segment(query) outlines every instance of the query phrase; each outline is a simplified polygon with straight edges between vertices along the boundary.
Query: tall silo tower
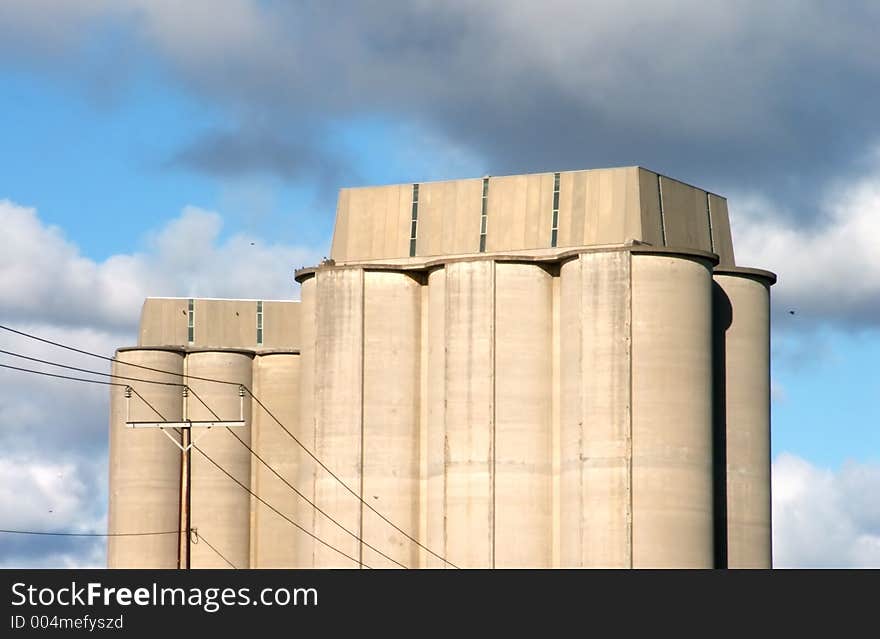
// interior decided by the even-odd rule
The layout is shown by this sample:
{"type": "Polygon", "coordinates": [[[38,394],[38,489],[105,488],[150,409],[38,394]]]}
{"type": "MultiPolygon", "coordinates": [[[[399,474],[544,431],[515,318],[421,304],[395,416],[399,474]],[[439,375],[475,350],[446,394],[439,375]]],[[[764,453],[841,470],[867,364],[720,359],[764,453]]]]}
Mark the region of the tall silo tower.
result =
{"type": "MultiPolygon", "coordinates": [[[[465,567],[770,567],[769,290],[775,275],[735,264],[725,198],[641,168],[630,167],[341,190],[330,260],[295,273],[303,292],[283,335],[291,354],[285,363],[255,349],[252,376],[266,406],[284,407],[285,426],[309,451],[274,432],[272,462],[334,518],[335,523],[264,478],[262,488],[315,537],[288,530],[252,498],[249,565],[444,567],[446,561],[465,567]],[[264,378],[276,360],[285,377],[264,378]]],[[[226,550],[244,557],[241,536],[228,537],[226,550]]],[[[252,428],[267,429],[272,425],[252,406],[252,428]]],[[[254,488],[264,473],[250,458],[254,488]]],[[[211,347],[241,348],[235,339],[211,347]]],[[[111,455],[124,449],[117,435],[111,455]]]]}

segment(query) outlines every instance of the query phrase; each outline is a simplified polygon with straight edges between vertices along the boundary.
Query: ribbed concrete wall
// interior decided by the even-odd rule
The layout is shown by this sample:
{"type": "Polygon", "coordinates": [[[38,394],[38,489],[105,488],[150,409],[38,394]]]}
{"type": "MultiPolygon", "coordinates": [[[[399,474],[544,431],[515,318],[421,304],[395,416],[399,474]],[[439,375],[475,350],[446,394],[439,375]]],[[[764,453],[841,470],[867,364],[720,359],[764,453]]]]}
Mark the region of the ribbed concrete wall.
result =
{"type": "MultiPolygon", "coordinates": [[[[296,521],[305,502],[291,490],[284,480],[301,490],[297,480],[300,451],[278,423],[254,403],[252,424],[251,447],[265,464],[255,457],[251,461],[252,470],[251,489],[274,508],[296,521]]],[[[287,353],[270,353],[256,356],[253,361],[253,392],[288,430],[297,430],[299,411],[299,397],[300,355],[287,353]]],[[[297,531],[283,518],[259,500],[251,498],[250,566],[254,568],[297,568],[297,545],[302,542],[303,533],[297,531]]]]}
{"type": "MultiPolygon", "coordinates": [[[[405,272],[364,272],[363,324],[363,495],[370,505],[411,535],[419,529],[420,478],[419,437],[421,310],[421,283],[405,272]]],[[[369,509],[363,509],[363,539],[405,567],[417,567],[419,560],[419,548],[369,509]]],[[[364,562],[371,567],[395,567],[392,562],[364,545],[362,549],[364,562]]]]}
{"type": "Polygon", "coordinates": [[[497,263],[495,267],[494,406],[494,549],[496,567],[550,567],[552,560],[552,373],[553,276],[544,266],[533,264],[497,263]]]}
{"type": "MultiPolygon", "coordinates": [[[[126,427],[126,400],[123,387],[111,387],[109,442],[109,498],[108,533],[159,532],[180,530],[179,513],[179,480],[181,451],[158,429],[147,428],[131,429],[126,427]]],[[[179,536],[172,534],[122,537],[109,537],[108,542],[108,566],[112,568],[177,568],[179,536]]],[[[110,371],[115,375],[131,376],[157,381],[181,383],[184,358],[182,352],[145,349],[120,351],[116,357],[120,361],[174,372],[178,375],[168,375],[114,363],[110,371]]],[[[181,420],[182,396],[180,387],[132,382],[133,387],[162,417],[135,395],[130,400],[130,417],[132,421],[181,420]]]]}
{"type": "Polygon", "coordinates": [[[445,343],[446,354],[445,383],[445,465],[446,483],[444,504],[446,557],[463,567],[479,567],[494,566],[494,505],[494,454],[495,434],[494,411],[494,301],[495,291],[494,262],[484,260],[453,263],[446,266],[445,343]]]}
{"type": "Polygon", "coordinates": [[[618,252],[583,254],[561,266],[560,335],[561,373],[561,461],[560,474],[561,528],[560,562],[562,566],[593,567],[629,567],[631,563],[630,435],[631,431],[630,394],[631,363],[630,334],[630,253],[618,252]]]}
{"type": "MultiPolygon", "coordinates": [[[[299,415],[292,431],[299,441],[311,451],[315,451],[315,383],[316,353],[315,349],[316,331],[316,277],[311,277],[301,283],[301,314],[300,335],[301,343],[299,388],[297,394],[299,401],[299,415]]],[[[295,484],[301,492],[314,502],[316,496],[315,489],[316,473],[320,470],[315,462],[302,448],[291,441],[287,446],[293,446],[297,461],[296,465],[295,484]]],[[[296,568],[311,568],[315,566],[315,540],[299,529],[292,532],[295,540],[294,548],[296,568]]],[[[308,530],[313,531],[318,513],[305,501],[301,500],[294,504],[295,521],[308,530]]]]}
{"type": "MultiPolygon", "coordinates": [[[[447,272],[445,268],[437,268],[428,274],[427,317],[427,334],[422,346],[427,349],[427,365],[423,373],[426,379],[424,400],[427,405],[427,428],[422,430],[426,435],[425,467],[426,496],[424,501],[426,534],[423,543],[442,557],[447,557],[446,510],[445,506],[447,478],[446,467],[446,311],[446,288],[447,272]]],[[[423,553],[423,567],[443,568],[443,562],[435,556],[423,553]]]]}
{"type": "MultiPolygon", "coordinates": [[[[362,493],[363,407],[363,314],[364,272],[359,269],[318,271],[316,287],[315,407],[315,454],[349,487],[358,494],[362,493]]],[[[314,545],[315,567],[357,568],[361,559],[361,549],[356,537],[362,537],[363,525],[360,501],[327,472],[317,469],[315,495],[317,504],[329,511],[339,523],[354,536],[320,515],[316,517],[314,530],[316,535],[352,559],[318,543],[314,545]]]]}
{"type": "Polygon", "coordinates": [[[632,433],[633,567],[669,567],[712,568],[713,562],[712,317],[712,280],[709,263],[670,256],[633,254],[631,270],[632,286],[632,433]]]}
{"type": "MultiPolygon", "coordinates": [[[[326,265],[302,276],[301,322],[294,328],[301,353],[254,355],[232,350],[188,353],[184,366],[190,375],[236,381],[252,388],[297,439],[337,475],[325,471],[259,408],[244,405],[250,426],[236,433],[335,522],[301,499],[223,428],[206,433],[197,445],[252,490],[322,541],[294,528],[194,452],[192,456],[192,525],[238,567],[444,567],[444,562],[409,539],[408,534],[459,567],[657,567],[768,566],[770,562],[769,421],[769,275],[733,266],[715,270],[711,254],[643,246],[621,247],[542,257],[507,256],[444,260],[414,270],[387,265],[326,265]],[[361,498],[403,530],[403,534],[361,503],[361,498]]],[[[158,431],[133,433],[111,430],[111,528],[153,529],[162,516],[177,528],[179,453],[158,431]]],[[[110,565],[175,565],[177,539],[122,540],[110,542],[110,565]]],[[[236,387],[189,380],[193,388],[224,419],[238,419],[239,401],[236,387]]],[[[181,418],[180,388],[159,386],[146,389],[168,419],[181,418]]],[[[204,544],[192,545],[193,567],[221,567],[227,564],[204,544]]],[[[135,353],[158,368],[181,371],[180,353],[135,353]]],[[[213,418],[192,395],[187,404],[190,419],[213,418]]],[[[119,423],[120,399],[113,394],[113,424],[119,423]]]]}
{"type": "Polygon", "coordinates": [[[209,299],[194,298],[193,335],[190,341],[188,327],[190,320],[188,298],[146,298],[141,311],[138,345],[148,347],[175,345],[181,347],[208,348],[212,347],[258,349],[299,349],[299,331],[300,303],[295,301],[262,300],[262,342],[257,344],[257,300],[209,299]]]}
{"type": "Polygon", "coordinates": [[[770,340],[769,288],[767,278],[746,273],[724,272],[715,274],[715,298],[717,402],[716,426],[721,432],[716,440],[723,451],[715,457],[721,471],[717,480],[725,482],[723,492],[717,493],[719,500],[725,500],[721,524],[726,529],[726,565],[731,568],[770,568],[772,561],[771,533],[770,448],[770,381],[769,374],[770,340]]]}
{"type": "MultiPolygon", "coordinates": [[[[316,426],[320,455],[372,504],[405,530],[420,534],[423,543],[459,566],[711,567],[713,562],[712,393],[712,286],[710,258],[616,250],[582,253],[558,266],[488,260],[453,261],[424,275],[421,282],[403,272],[373,271],[353,267],[319,270],[315,279],[317,301],[316,426]]],[[[416,548],[329,479],[323,479],[328,500],[353,527],[362,525],[365,539],[404,564],[442,568],[443,562],[416,548]]],[[[368,549],[369,565],[390,563],[368,549]]],[[[333,543],[350,550],[352,544],[337,535],[333,543]]]]}
{"type": "MultiPolygon", "coordinates": [[[[225,428],[212,429],[207,433],[201,428],[194,428],[192,434],[195,445],[191,454],[192,466],[191,524],[200,533],[237,568],[250,566],[250,534],[251,498],[247,491],[207,460],[198,450],[201,450],[246,487],[251,487],[251,453],[225,428]]],[[[186,357],[186,375],[230,381],[252,388],[252,355],[244,352],[218,351],[190,352],[186,357]]],[[[240,416],[240,398],[237,386],[189,379],[188,384],[222,420],[238,420],[240,416]]],[[[191,567],[196,568],[228,568],[227,563],[204,543],[192,543],[191,548],[191,567]]],[[[188,418],[194,420],[214,420],[214,415],[191,394],[188,400],[188,418]]],[[[250,447],[251,441],[251,399],[246,395],[244,399],[245,427],[234,428],[235,434],[250,447]]]]}

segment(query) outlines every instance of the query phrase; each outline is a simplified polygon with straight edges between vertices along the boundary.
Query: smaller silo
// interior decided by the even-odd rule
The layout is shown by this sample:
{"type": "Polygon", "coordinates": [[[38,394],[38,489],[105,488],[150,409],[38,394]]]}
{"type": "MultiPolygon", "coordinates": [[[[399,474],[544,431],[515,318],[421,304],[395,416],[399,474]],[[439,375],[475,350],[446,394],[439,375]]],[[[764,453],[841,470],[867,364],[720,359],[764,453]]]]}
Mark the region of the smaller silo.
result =
{"type": "Polygon", "coordinates": [[[716,561],[720,567],[739,568],[770,568],[772,563],[771,532],[770,365],[770,287],[777,278],[767,271],[738,267],[715,268],[714,313],[715,326],[716,480],[716,541],[719,545],[716,561]]]}
{"type": "Polygon", "coordinates": [[[249,447],[251,443],[251,398],[246,392],[241,398],[237,384],[252,389],[252,351],[236,349],[191,349],[186,356],[187,383],[193,391],[187,399],[187,418],[194,421],[239,420],[243,413],[246,426],[233,428],[211,428],[209,433],[201,427],[194,427],[192,433],[194,444],[192,454],[191,525],[197,532],[190,547],[192,568],[228,568],[227,560],[236,568],[249,568],[251,496],[248,492],[251,482],[251,452],[227,430],[231,430],[249,447]],[[201,533],[217,551],[198,541],[201,533]],[[199,380],[194,377],[233,382],[228,384],[199,380]],[[202,405],[196,396],[200,397],[206,405],[202,405]]]}
{"type": "MultiPolygon", "coordinates": [[[[252,458],[252,490],[266,502],[289,518],[304,526],[310,522],[311,507],[287,485],[285,481],[311,498],[297,483],[297,472],[300,459],[306,455],[275,420],[262,408],[254,402],[252,421],[251,446],[260,459],[252,458]],[[302,515],[309,515],[308,521],[302,515]]],[[[298,421],[300,360],[299,351],[277,349],[258,352],[253,361],[253,392],[287,430],[293,431],[298,421]]],[[[251,568],[298,568],[296,547],[309,538],[261,501],[253,498],[251,524],[251,568]]]]}
{"type": "MultiPolygon", "coordinates": [[[[118,379],[118,383],[128,384],[137,392],[127,399],[124,387],[111,386],[109,454],[109,494],[108,533],[112,535],[123,533],[166,532],[180,530],[180,473],[181,451],[159,428],[128,428],[125,421],[180,421],[182,413],[182,395],[180,386],[161,385],[118,379]]],[[[108,567],[113,568],[177,568],[179,539],[177,534],[111,536],[108,540],[108,567]]],[[[181,384],[184,359],[183,349],[170,347],[119,348],[111,370],[114,375],[181,384]],[[135,364],[173,373],[167,374],[125,365],[135,364]]]]}

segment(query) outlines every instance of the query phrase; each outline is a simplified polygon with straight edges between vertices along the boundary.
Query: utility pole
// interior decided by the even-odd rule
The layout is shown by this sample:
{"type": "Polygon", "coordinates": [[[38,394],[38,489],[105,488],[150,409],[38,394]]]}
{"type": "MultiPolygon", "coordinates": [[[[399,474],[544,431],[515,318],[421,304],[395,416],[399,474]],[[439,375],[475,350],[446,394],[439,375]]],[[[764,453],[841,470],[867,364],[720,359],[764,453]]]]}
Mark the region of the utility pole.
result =
{"type": "Polygon", "coordinates": [[[215,428],[245,427],[246,423],[244,412],[245,386],[239,386],[240,415],[238,420],[190,420],[188,416],[188,407],[189,389],[185,384],[182,388],[182,421],[136,421],[131,419],[131,410],[130,405],[133,389],[128,385],[125,390],[126,404],[126,426],[133,429],[146,428],[159,428],[181,452],[180,474],[179,479],[178,555],[177,568],[188,571],[191,567],[191,549],[193,534],[191,517],[192,495],[192,463],[191,450],[196,441],[215,428]],[[203,432],[194,438],[192,434],[192,427],[202,428],[203,432]],[[179,439],[169,432],[169,427],[180,431],[179,439]]]}
{"type": "MultiPolygon", "coordinates": [[[[191,568],[190,554],[191,532],[191,428],[181,428],[181,447],[179,514],[179,529],[178,569],[187,570],[191,568]]],[[[184,422],[188,421],[187,405],[188,401],[188,389],[185,385],[182,390],[183,400],[183,418],[184,422]]]]}

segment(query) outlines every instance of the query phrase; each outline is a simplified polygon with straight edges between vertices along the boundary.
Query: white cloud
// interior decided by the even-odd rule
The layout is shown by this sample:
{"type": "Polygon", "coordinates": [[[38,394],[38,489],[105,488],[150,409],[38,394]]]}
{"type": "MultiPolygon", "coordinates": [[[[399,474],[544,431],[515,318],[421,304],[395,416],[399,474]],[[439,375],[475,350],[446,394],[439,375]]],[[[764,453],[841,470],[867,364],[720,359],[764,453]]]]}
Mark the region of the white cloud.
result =
{"type": "Polygon", "coordinates": [[[100,263],[81,255],[77,246],[69,241],[58,227],[44,225],[34,209],[22,207],[6,200],[0,200],[0,225],[4,230],[5,250],[0,253],[0,311],[5,316],[61,325],[117,330],[135,328],[143,300],[147,296],[173,296],[232,297],[292,299],[294,295],[293,268],[317,262],[320,253],[308,248],[268,244],[242,234],[221,238],[222,219],[217,213],[186,206],[180,216],[145,240],[145,250],[137,253],[114,255],[100,263]]]}
{"type": "MultiPolygon", "coordinates": [[[[59,522],[65,529],[70,530],[68,522],[79,520],[87,498],[86,485],[77,474],[75,464],[46,462],[35,459],[18,459],[0,458],[0,512],[4,513],[3,528],[31,530],[57,530],[59,522]]],[[[75,532],[87,532],[83,528],[75,532]]]]}
{"type": "Polygon", "coordinates": [[[822,218],[814,224],[806,224],[777,210],[767,199],[754,196],[734,196],[730,199],[737,209],[732,221],[737,263],[744,266],[756,266],[774,271],[780,279],[772,291],[775,307],[783,313],[793,309],[798,320],[830,320],[855,325],[877,325],[880,320],[880,252],[877,247],[880,236],[880,167],[871,174],[827,188],[822,204],[822,218]]]}
{"type": "MultiPolygon", "coordinates": [[[[0,458],[0,528],[7,530],[29,531],[102,532],[106,529],[104,510],[105,491],[94,489],[95,477],[90,461],[47,461],[55,456],[50,449],[37,452],[40,454],[0,458]]],[[[22,567],[71,568],[104,566],[106,540],[102,538],[39,536],[0,533],[0,568],[22,567]]]]}
{"type": "MultiPolygon", "coordinates": [[[[504,170],[538,157],[545,165],[530,168],[550,171],[552,162],[611,161],[674,163],[702,177],[705,165],[713,165],[716,182],[732,171],[756,177],[793,172],[839,170],[876,130],[874,112],[878,45],[872,25],[877,23],[877,3],[778,2],[620,1],[551,0],[536,2],[438,0],[404,3],[268,3],[257,0],[67,0],[6,0],[0,7],[0,42],[22,58],[55,52],[56,69],[97,75],[104,84],[110,75],[124,82],[139,75],[138,54],[163,59],[172,79],[213,107],[228,109],[239,135],[247,139],[249,129],[292,134],[296,141],[353,113],[391,113],[395,119],[417,122],[487,154],[504,170]],[[88,43],[109,24],[124,33],[117,55],[88,59],[88,43]],[[69,64],[77,49],[85,50],[86,64],[69,64]]],[[[262,143],[263,167],[270,166],[279,146],[262,143]]],[[[239,146],[250,155],[252,144],[239,146]]],[[[276,164],[289,167],[290,157],[276,164]]]]}
{"type": "Polygon", "coordinates": [[[774,566],[779,567],[880,567],[880,500],[875,499],[880,490],[880,465],[847,463],[837,472],[817,467],[794,455],[783,453],[773,462],[773,524],[774,566]]]}
{"type": "MultiPolygon", "coordinates": [[[[293,267],[315,263],[320,254],[308,248],[268,244],[242,234],[222,237],[222,220],[219,214],[188,206],[179,217],[144,239],[141,252],[115,255],[99,263],[84,256],[59,228],[43,224],[35,210],[0,200],[0,228],[4,228],[4,247],[0,254],[0,316],[3,324],[59,342],[109,356],[116,347],[135,343],[138,314],[146,295],[293,298],[294,290],[291,276],[293,267]]],[[[0,370],[0,529],[102,531],[106,528],[108,387],[0,370]]],[[[104,539],[0,535],[0,567],[75,567],[104,565],[104,539]]],[[[0,349],[92,370],[109,373],[108,363],[0,331],[0,349]]],[[[93,376],[50,367],[0,354],[0,363],[80,377],[93,376]]]]}

